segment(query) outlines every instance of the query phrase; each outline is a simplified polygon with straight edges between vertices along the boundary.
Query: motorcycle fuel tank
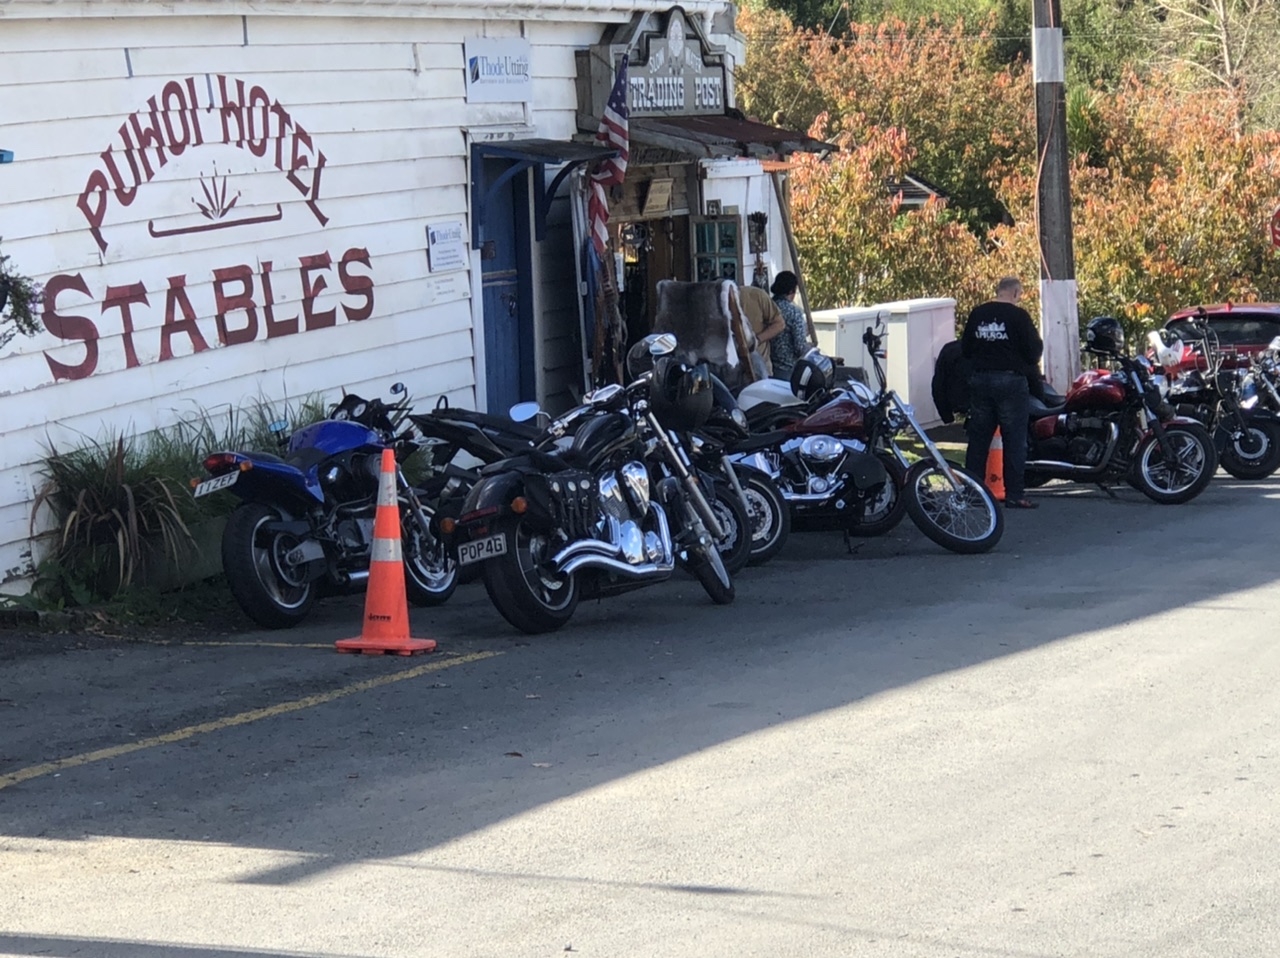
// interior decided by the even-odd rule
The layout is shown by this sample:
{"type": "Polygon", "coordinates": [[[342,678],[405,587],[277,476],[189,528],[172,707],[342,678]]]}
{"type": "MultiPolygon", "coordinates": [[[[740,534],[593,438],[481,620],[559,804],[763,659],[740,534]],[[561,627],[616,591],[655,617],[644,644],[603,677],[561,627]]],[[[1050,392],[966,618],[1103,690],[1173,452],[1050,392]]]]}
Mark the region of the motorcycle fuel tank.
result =
{"type": "Polygon", "coordinates": [[[383,445],[377,433],[358,423],[349,421],[323,420],[298,430],[291,436],[288,449],[290,453],[303,449],[314,448],[328,455],[335,455],[365,446],[383,445]]]}
{"type": "Polygon", "coordinates": [[[629,417],[621,413],[608,413],[588,419],[578,430],[574,437],[572,448],[583,456],[589,462],[597,462],[609,453],[627,446],[635,437],[635,425],[629,417]]]}
{"type": "Polygon", "coordinates": [[[862,438],[865,430],[865,409],[853,399],[841,397],[828,402],[805,419],[787,426],[787,431],[797,435],[834,434],[844,437],[862,438]]]}
{"type": "Polygon", "coordinates": [[[1116,406],[1124,402],[1126,392],[1124,381],[1118,374],[1105,370],[1085,370],[1072,384],[1066,396],[1066,410],[1073,411],[1101,407],[1116,406]]]}

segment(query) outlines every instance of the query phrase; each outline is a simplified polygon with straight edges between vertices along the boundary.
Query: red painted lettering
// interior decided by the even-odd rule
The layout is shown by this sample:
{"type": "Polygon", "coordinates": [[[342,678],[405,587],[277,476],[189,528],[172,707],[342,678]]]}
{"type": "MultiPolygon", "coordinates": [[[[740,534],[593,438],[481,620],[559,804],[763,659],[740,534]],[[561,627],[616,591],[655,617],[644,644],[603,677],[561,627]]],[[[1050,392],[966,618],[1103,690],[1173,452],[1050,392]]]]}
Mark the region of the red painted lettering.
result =
{"type": "Polygon", "coordinates": [[[58,298],[63,292],[72,291],[90,297],[90,291],[81,274],[54,276],[45,286],[45,308],[41,316],[45,328],[53,335],[65,340],[83,342],[85,350],[85,358],[76,365],[65,364],[52,358],[46,350],[44,355],[55,381],[83,379],[92,374],[96,368],[99,353],[97,328],[91,320],[82,316],[63,316],[58,311],[58,298]]]}
{"type": "Polygon", "coordinates": [[[224,144],[233,144],[238,147],[243,147],[245,140],[244,92],[244,80],[235,80],[236,99],[232,99],[228,92],[226,76],[218,75],[218,82],[221,101],[220,112],[224,144]],[[236,134],[233,140],[231,129],[232,120],[236,126],[236,134]]]}
{"type": "Polygon", "coordinates": [[[353,248],[347,250],[341,258],[338,269],[340,282],[345,292],[364,297],[364,305],[356,308],[343,305],[343,310],[346,320],[354,322],[363,321],[372,315],[374,307],[374,283],[372,277],[365,275],[351,275],[349,268],[350,263],[358,263],[371,269],[370,257],[367,248],[353,248]]]}
{"type": "Polygon", "coordinates": [[[328,270],[332,264],[331,256],[327,252],[312,256],[300,257],[301,270],[303,318],[306,330],[330,327],[336,325],[336,309],[316,311],[314,307],[316,297],[327,288],[327,281],[321,276],[311,277],[312,271],[328,270]]]}
{"type": "Polygon", "coordinates": [[[293,127],[293,122],[290,116],[280,103],[277,101],[272,104],[271,111],[277,118],[277,128],[275,150],[275,166],[283,172],[284,168],[283,148],[287,132],[293,127]]]}
{"type": "Polygon", "coordinates": [[[109,186],[105,175],[101,170],[93,169],[77,201],[77,206],[85,217],[89,224],[90,231],[101,251],[105,252],[108,245],[101,231],[107,207],[109,186]]]}
{"type": "Polygon", "coordinates": [[[132,305],[150,305],[144,284],[140,282],[125,286],[109,286],[100,311],[104,316],[109,309],[116,308],[120,309],[123,333],[123,341],[126,359],[126,368],[134,368],[140,365],[136,352],[133,337],[135,329],[132,314],[132,305]]]}
{"type": "Polygon", "coordinates": [[[319,209],[318,205],[321,173],[326,161],[323,152],[316,154],[316,164],[312,170],[312,174],[309,184],[297,175],[299,170],[312,167],[307,154],[312,151],[313,145],[310,136],[300,125],[296,125],[293,133],[290,168],[286,177],[304,197],[308,197],[307,205],[322,226],[327,224],[328,218],[319,209]]]}
{"type": "Polygon", "coordinates": [[[190,108],[190,120],[195,139],[194,146],[203,145],[204,141],[200,124],[199,113],[199,104],[194,77],[189,77],[185,80],[190,108]]]}
{"type": "Polygon", "coordinates": [[[214,288],[216,308],[216,319],[219,341],[223,346],[251,342],[256,339],[258,331],[258,319],[256,306],[253,299],[253,272],[249,266],[243,265],[228,268],[214,269],[214,288]],[[243,310],[246,318],[246,325],[239,329],[229,329],[226,318],[227,312],[243,310]],[[232,295],[227,292],[226,287],[230,283],[239,283],[242,287],[240,292],[232,295]]]}
{"type": "Polygon", "coordinates": [[[138,150],[148,182],[153,178],[154,174],[147,151],[153,148],[156,152],[158,163],[157,170],[167,164],[168,158],[165,148],[165,140],[158,112],[159,108],[155,96],[148,99],[149,113],[149,125],[144,128],[139,121],[139,113],[132,114],[129,120],[138,145],[138,150]]]}
{"type": "Polygon", "coordinates": [[[138,166],[135,152],[132,147],[132,142],[126,139],[126,147],[124,155],[129,165],[132,176],[132,186],[126,186],[118,168],[113,153],[113,148],[109,147],[101,156],[103,163],[112,179],[116,198],[124,206],[131,205],[136,196],[138,187],[142,181],[138,166]]]}
{"type": "Polygon", "coordinates": [[[195,311],[186,292],[186,278],[184,274],[168,278],[164,324],[161,330],[161,344],[159,361],[173,360],[172,337],[180,333],[190,338],[193,354],[207,350],[208,346],[198,328],[195,311]],[[181,312],[182,318],[177,318],[177,312],[181,312]]]}
{"type": "Polygon", "coordinates": [[[295,316],[289,319],[276,320],[274,313],[275,302],[271,280],[272,262],[267,260],[261,264],[264,299],[263,312],[268,339],[297,333],[299,329],[299,317],[295,316]]]}
{"type": "Polygon", "coordinates": [[[269,135],[269,118],[270,100],[262,87],[254,85],[250,90],[247,112],[248,124],[247,147],[253,155],[261,157],[266,154],[269,135]]]}
{"type": "Polygon", "coordinates": [[[192,136],[189,117],[191,112],[187,104],[185,91],[177,81],[168,81],[161,92],[162,115],[168,147],[173,156],[180,156],[190,143],[192,136]],[[179,126],[175,131],[175,121],[179,126]]]}

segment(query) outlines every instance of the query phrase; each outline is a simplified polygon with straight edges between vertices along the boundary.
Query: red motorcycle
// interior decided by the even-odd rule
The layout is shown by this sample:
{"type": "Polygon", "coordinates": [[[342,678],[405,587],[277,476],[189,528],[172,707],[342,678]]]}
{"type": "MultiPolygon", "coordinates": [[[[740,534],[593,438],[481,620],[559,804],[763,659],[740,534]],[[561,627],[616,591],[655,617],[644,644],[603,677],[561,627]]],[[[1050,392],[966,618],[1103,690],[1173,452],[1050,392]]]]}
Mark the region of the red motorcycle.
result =
{"type": "Polygon", "coordinates": [[[1113,363],[1119,368],[1087,370],[1075,379],[1065,397],[1052,397],[1056,403],[1050,407],[1033,401],[1029,431],[1025,484],[1031,488],[1058,478],[1107,486],[1124,480],[1157,503],[1174,504],[1191,501],[1207,487],[1219,464],[1214,441],[1203,425],[1192,419],[1177,416],[1152,378],[1150,363],[1145,357],[1131,358],[1124,353],[1124,333],[1119,321],[1109,317],[1091,319],[1086,331],[1086,350],[1113,363]]]}
{"type": "Polygon", "coordinates": [[[733,445],[729,458],[771,475],[798,522],[844,530],[856,536],[885,533],[900,521],[905,511],[931,540],[958,553],[981,553],[994,547],[1003,534],[1003,516],[981,480],[946,460],[915,419],[914,410],[889,388],[879,360],[883,353],[881,328],[864,333],[879,381],[879,392],[856,382],[841,388],[834,387],[834,363],[813,349],[793,369],[792,388],[801,401],[798,405],[775,408],[770,414],[772,428],[733,445]],[[913,464],[900,451],[894,439],[905,431],[927,450],[924,458],[913,464]]]}

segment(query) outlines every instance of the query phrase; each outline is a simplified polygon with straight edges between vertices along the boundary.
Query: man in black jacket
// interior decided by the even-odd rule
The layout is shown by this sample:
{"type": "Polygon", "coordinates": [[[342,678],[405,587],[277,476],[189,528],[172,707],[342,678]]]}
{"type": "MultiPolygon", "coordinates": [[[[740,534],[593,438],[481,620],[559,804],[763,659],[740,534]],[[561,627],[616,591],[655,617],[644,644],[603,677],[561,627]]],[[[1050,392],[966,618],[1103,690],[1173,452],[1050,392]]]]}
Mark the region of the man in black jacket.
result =
{"type": "Polygon", "coordinates": [[[974,365],[969,384],[970,411],[966,424],[968,439],[965,468],[979,477],[984,475],[991,443],[997,424],[1001,430],[1003,449],[1003,473],[1007,508],[1035,508],[1036,504],[1026,498],[1024,483],[1029,413],[1028,376],[1038,373],[1038,366],[1043,350],[1042,340],[1029,314],[1017,304],[1023,293],[1022,283],[1015,277],[1005,277],[998,282],[995,300],[980,305],[971,312],[961,338],[961,353],[974,365]]]}

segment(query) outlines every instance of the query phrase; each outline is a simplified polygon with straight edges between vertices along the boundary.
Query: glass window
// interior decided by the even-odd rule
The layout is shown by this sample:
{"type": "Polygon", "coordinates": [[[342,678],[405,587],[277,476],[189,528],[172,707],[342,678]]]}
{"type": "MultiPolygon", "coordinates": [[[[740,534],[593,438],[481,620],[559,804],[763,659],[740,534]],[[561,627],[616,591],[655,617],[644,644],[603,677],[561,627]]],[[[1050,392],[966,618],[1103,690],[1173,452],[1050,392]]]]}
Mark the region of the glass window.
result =
{"type": "Polygon", "coordinates": [[[695,275],[698,281],[729,279],[737,282],[741,273],[740,262],[740,223],[737,217],[719,217],[695,221],[695,275]]]}

